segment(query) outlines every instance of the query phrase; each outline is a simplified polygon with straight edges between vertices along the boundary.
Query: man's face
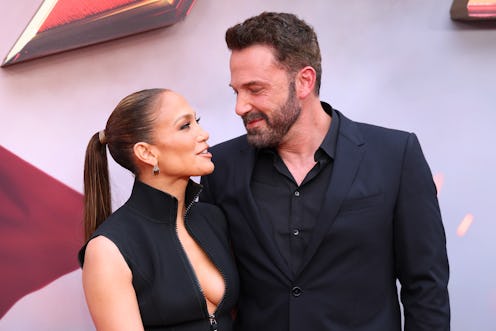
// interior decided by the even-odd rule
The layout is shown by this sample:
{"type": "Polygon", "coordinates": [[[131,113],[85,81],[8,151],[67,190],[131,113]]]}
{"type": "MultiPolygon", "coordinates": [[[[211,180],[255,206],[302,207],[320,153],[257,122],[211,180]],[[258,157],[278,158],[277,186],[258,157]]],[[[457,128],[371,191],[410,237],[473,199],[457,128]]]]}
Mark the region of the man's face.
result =
{"type": "Polygon", "coordinates": [[[269,147],[277,147],[286,137],[288,132],[299,117],[301,110],[295,91],[295,84],[285,69],[278,65],[270,47],[259,45],[255,45],[242,50],[236,50],[232,52],[230,63],[231,77],[230,85],[237,95],[235,112],[242,118],[247,131],[248,141],[258,148],[269,147]]]}

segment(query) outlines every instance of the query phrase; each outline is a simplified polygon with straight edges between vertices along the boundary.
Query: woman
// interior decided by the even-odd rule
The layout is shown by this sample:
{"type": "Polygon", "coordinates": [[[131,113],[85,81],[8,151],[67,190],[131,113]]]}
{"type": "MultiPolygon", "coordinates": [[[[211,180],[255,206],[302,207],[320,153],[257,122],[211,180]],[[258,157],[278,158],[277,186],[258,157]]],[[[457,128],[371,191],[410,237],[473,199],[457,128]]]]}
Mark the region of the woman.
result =
{"type": "Polygon", "coordinates": [[[93,135],[87,147],[84,174],[85,207],[84,214],[86,243],[78,254],[83,271],[83,285],[88,307],[97,330],[192,330],[231,330],[231,312],[238,295],[238,277],[230,251],[226,221],[221,211],[212,205],[196,202],[201,186],[190,179],[191,176],[199,176],[211,173],[214,168],[207,145],[208,133],[199,126],[195,113],[184,98],[171,90],[161,89],[150,89],[134,93],[124,98],[109,117],[105,129],[93,135]],[[111,214],[109,177],[106,152],[107,148],[115,161],[136,175],[130,199],[120,208],[111,214]]]}

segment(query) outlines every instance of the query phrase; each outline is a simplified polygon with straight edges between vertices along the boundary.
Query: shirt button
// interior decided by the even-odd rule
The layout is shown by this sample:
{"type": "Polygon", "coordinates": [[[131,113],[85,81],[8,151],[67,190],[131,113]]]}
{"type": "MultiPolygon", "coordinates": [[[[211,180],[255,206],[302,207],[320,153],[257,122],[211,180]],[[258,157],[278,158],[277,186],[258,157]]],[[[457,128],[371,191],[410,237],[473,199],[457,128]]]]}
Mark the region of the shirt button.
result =
{"type": "Polygon", "coordinates": [[[299,297],[302,293],[302,292],[301,288],[296,286],[297,287],[293,287],[291,291],[293,296],[295,297],[299,297]]]}
{"type": "Polygon", "coordinates": [[[294,195],[298,197],[299,197],[300,193],[299,191],[295,191],[294,195]]]}
{"type": "Polygon", "coordinates": [[[293,235],[296,236],[297,236],[301,233],[300,232],[298,229],[294,229],[293,231],[293,235]]]}

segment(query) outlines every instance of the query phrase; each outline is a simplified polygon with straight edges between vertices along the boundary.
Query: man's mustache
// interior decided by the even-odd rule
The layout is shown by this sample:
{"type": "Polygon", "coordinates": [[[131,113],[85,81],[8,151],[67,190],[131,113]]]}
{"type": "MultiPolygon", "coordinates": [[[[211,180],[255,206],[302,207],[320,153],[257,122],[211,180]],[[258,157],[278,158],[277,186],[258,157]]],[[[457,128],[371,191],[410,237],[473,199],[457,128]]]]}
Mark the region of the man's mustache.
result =
{"type": "Polygon", "coordinates": [[[261,112],[257,111],[252,111],[241,117],[245,126],[250,122],[256,120],[264,119],[268,124],[269,122],[269,120],[267,115],[261,112]]]}

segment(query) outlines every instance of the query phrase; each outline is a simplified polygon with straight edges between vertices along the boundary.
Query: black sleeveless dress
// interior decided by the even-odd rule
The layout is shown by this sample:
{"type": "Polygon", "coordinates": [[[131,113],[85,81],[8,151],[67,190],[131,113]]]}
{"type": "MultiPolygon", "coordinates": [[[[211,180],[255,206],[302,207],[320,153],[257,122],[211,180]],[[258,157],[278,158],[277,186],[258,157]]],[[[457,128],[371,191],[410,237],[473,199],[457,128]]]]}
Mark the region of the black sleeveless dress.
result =
{"type": "MultiPolygon", "coordinates": [[[[186,228],[192,237],[205,252],[223,276],[226,286],[224,296],[213,316],[209,316],[205,299],[193,269],[179,240],[176,229],[177,201],[174,197],[136,180],[129,200],[109,217],[95,232],[90,239],[102,235],[108,238],[117,246],[132,272],[133,284],[137,297],[142,320],[146,330],[161,331],[208,331],[212,330],[225,331],[232,330],[232,310],[237,300],[239,289],[238,277],[231,251],[226,220],[221,210],[212,205],[196,201],[201,189],[200,185],[190,180],[186,193],[187,210],[185,217],[186,228]]],[[[86,243],[79,252],[79,263],[83,266],[86,243]]]]}

